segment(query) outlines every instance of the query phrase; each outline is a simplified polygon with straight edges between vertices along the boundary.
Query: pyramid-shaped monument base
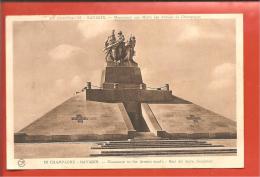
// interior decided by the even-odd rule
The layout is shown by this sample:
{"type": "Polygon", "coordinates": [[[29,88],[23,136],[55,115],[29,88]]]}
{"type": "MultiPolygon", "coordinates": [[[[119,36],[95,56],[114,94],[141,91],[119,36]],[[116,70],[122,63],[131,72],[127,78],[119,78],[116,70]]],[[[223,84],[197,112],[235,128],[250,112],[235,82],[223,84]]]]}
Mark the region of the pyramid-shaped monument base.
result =
{"type": "Polygon", "coordinates": [[[215,113],[192,103],[188,104],[152,104],[142,103],[142,109],[143,115],[146,121],[149,122],[149,129],[153,132],[159,136],[164,137],[171,139],[191,139],[212,138],[223,139],[236,138],[236,123],[233,121],[215,113]]]}
{"type": "Polygon", "coordinates": [[[135,131],[134,130],[128,118],[127,113],[122,103],[107,103],[91,101],[86,101],[84,94],[79,94],[69,99],[46,114],[31,124],[15,134],[15,142],[50,142],[69,141],[102,140],[117,140],[126,139],[131,136],[131,131],[135,131]]]}
{"type": "Polygon", "coordinates": [[[140,68],[136,64],[132,65],[117,65],[109,63],[103,72],[101,80],[101,89],[93,89],[90,82],[86,87],[85,94],[79,94],[69,99],[14,135],[15,137],[15,142],[46,142],[77,141],[121,140],[127,139],[142,135],[146,138],[152,134],[157,138],[182,139],[224,138],[236,138],[236,123],[233,121],[206,109],[173,95],[171,90],[169,90],[169,85],[156,89],[148,89],[143,82],[140,68]]]}
{"type": "MultiPolygon", "coordinates": [[[[134,138],[139,132],[136,126],[140,125],[140,119],[133,120],[128,114],[126,109],[129,109],[122,103],[107,103],[87,100],[83,94],[72,97],[37,120],[17,133],[15,135],[15,143],[36,142],[62,142],[85,141],[118,140],[124,140],[134,138]]],[[[192,103],[180,103],[175,103],[160,104],[154,103],[141,103],[141,111],[143,119],[148,128],[148,132],[162,138],[177,139],[187,139],[216,138],[236,138],[236,123],[233,121],[217,114],[192,103]]],[[[173,99],[177,100],[174,96],[173,99]]]]}

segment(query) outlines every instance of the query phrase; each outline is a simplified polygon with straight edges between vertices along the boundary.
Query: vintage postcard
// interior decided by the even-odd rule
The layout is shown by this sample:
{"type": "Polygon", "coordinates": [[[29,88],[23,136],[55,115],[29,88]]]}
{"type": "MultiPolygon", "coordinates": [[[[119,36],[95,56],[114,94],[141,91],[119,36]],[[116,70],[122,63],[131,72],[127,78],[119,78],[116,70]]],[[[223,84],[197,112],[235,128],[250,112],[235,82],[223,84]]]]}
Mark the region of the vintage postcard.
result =
{"type": "Polygon", "coordinates": [[[243,14],[177,14],[173,15],[157,14],[139,15],[50,15],[6,16],[6,62],[7,100],[7,169],[102,169],[159,168],[244,168],[243,57],[243,14]]]}

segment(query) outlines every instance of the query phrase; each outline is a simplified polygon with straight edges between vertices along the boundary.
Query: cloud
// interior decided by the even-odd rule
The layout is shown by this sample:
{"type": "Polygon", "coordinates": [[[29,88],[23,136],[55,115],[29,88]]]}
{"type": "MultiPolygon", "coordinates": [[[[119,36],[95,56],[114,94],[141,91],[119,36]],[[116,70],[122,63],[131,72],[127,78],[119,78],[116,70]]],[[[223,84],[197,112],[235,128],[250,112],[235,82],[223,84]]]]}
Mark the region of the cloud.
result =
{"type": "Polygon", "coordinates": [[[209,40],[223,39],[225,36],[225,34],[223,34],[219,31],[213,31],[209,29],[205,28],[199,24],[186,24],[181,26],[181,29],[177,38],[177,42],[181,43],[186,42],[190,42],[197,41],[203,39],[211,39],[209,40]]]}
{"type": "Polygon", "coordinates": [[[181,31],[180,35],[179,33],[178,41],[181,41],[192,40],[196,39],[200,37],[201,33],[200,29],[197,26],[193,25],[185,25],[181,31]]]}
{"type": "Polygon", "coordinates": [[[226,63],[216,66],[212,73],[212,80],[209,85],[209,88],[214,89],[221,89],[231,87],[235,82],[235,64],[229,63],[226,63]]]}
{"type": "Polygon", "coordinates": [[[84,86],[84,82],[82,80],[80,76],[76,75],[77,76],[74,76],[71,80],[70,84],[72,88],[77,88],[81,89],[82,86],[84,86]]]}
{"type": "Polygon", "coordinates": [[[102,70],[98,69],[97,70],[93,70],[91,73],[90,77],[88,78],[91,80],[88,80],[94,84],[99,85],[100,85],[101,78],[102,72],[102,70]]]}
{"type": "Polygon", "coordinates": [[[152,80],[156,80],[154,79],[156,74],[154,71],[154,70],[151,69],[146,67],[143,67],[141,72],[142,72],[143,81],[144,79],[147,83],[148,82],[152,80]]]}
{"type": "Polygon", "coordinates": [[[64,83],[64,79],[57,79],[55,82],[55,87],[60,88],[64,87],[65,81],[64,83]]]}
{"type": "Polygon", "coordinates": [[[112,29],[116,29],[116,23],[114,21],[96,20],[88,20],[90,21],[85,21],[79,22],[77,27],[78,27],[79,30],[86,39],[92,38],[97,36],[102,33],[109,31],[107,30],[111,31],[112,29]]]}
{"type": "Polygon", "coordinates": [[[53,49],[48,52],[50,53],[48,53],[51,58],[55,60],[64,60],[69,58],[80,52],[83,52],[84,50],[82,48],[74,46],[67,44],[63,44],[59,45],[53,49]]]}

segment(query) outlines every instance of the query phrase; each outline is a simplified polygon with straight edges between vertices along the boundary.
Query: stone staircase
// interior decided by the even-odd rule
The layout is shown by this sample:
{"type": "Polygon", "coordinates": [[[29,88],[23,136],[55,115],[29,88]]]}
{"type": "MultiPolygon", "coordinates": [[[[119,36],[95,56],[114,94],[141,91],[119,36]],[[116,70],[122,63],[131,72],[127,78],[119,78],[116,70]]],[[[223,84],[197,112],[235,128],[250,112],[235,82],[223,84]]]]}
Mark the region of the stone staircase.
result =
{"type": "Polygon", "coordinates": [[[148,139],[143,139],[144,136],[137,137],[133,139],[124,141],[110,141],[97,143],[97,146],[91,148],[97,150],[101,150],[97,153],[91,154],[91,156],[152,156],[175,155],[184,155],[182,156],[193,155],[235,155],[237,151],[235,147],[226,147],[220,144],[212,144],[204,140],[179,140],[157,139],[151,135],[145,134],[148,139]]]}
{"type": "Polygon", "coordinates": [[[135,132],[135,135],[133,139],[131,140],[156,140],[165,139],[169,139],[167,138],[162,138],[155,135],[154,133],[150,132],[135,132]]]}

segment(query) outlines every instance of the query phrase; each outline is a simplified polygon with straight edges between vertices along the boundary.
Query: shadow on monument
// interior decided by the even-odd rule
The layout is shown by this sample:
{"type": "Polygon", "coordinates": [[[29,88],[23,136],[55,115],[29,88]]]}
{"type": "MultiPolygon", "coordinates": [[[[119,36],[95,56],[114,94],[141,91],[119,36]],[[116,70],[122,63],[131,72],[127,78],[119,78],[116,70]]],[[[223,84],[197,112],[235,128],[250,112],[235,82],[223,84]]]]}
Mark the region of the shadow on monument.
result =
{"type": "Polygon", "coordinates": [[[150,132],[150,131],[142,115],[141,107],[141,103],[135,102],[125,102],[123,103],[126,110],[133,126],[136,131],[139,132],[150,132]]]}

